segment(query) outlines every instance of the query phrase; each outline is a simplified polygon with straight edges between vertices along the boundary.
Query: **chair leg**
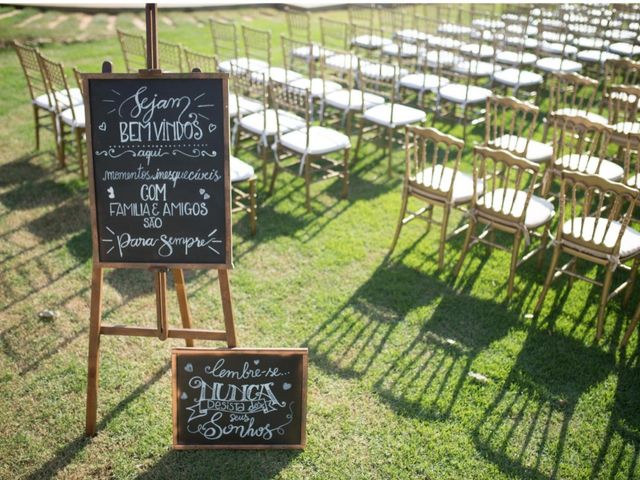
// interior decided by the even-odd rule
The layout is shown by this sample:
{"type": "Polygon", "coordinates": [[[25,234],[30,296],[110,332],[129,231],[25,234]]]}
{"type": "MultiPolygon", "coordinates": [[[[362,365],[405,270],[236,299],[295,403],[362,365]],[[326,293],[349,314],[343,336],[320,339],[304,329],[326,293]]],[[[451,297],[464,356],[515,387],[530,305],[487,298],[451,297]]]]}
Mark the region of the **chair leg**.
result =
{"type": "MultiPolygon", "coordinates": [[[[572,260],[571,266],[569,268],[569,272],[573,274],[577,273],[576,272],[578,260],[577,256],[576,258],[575,256],[572,260]]],[[[572,288],[574,283],[575,279],[572,275],[569,275],[568,284],[569,284],[569,288],[572,288]]]]}
{"type": "Polygon", "coordinates": [[[406,211],[408,200],[408,194],[406,182],[403,187],[400,213],[398,222],[392,242],[389,252],[389,255],[391,255],[395,248],[402,228],[404,224],[403,222],[406,211]]]}
{"type": "Polygon", "coordinates": [[[515,233],[515,235],[512,250],[510,270],[508,281],[507,298],[509,301],[513,293],[515,273],[519,254],[520,244],[522,239],[522,235],[520,231],[515,233]]]}
{"type": "Polygon", "coordinates": [[[633,317],[630,324],[621,341],[620,346],[621,349],[625,347],[629,340],[633,332],[637,327],[640,320],[640,302],[637,308],[633,317]]]}
{"type": "Polygon", "coordinates": [[[350,148],[346,148],[343,152],[343,183],[342,198],[347,198],[349,190],[349,164],[350,148]]]}
{"type": "Polygon", "coordinates": [[[35,105],[33,105],[34,120],[35,126],[35,138],[36,150],[40,150],[40,120],[38,114],[38,107],[35,105]]]}
{"type": "Polygon", "coordinates": [[[257,228],[257,217],[256,194],[256,178],[249,179],[249,208],[250,228],[252,236],[256,234],[257,228]]]}
{"type": "Polygon", "coordinates": [[[545,119],[543,133],[543,143],[546,143],[548,134],[549,126],[549,118],[545,119]]]}
{"type": "Polygon", "coordinates": [[[387,129],[388,137],[388,141],[387,145],[388,151],[388,163],[387,174],[390,179],[392,176],[392,168],[393,146],[393,131],[392,127],[387,129]]]}
{"type": "Polygon", "coordinates": [[[268,146],[259,144],[257,145],[261,147],[261,149],[262,171],[264,184],[266,185],[268,174],[268,146]]]}
{"type": "Polygon", "coordinates": [[[77,155],[80,168],[81,176],[83,180],[86,178],[84,162],[84,155],[82,145],[82,141],[83,129],[75,128],[76,146],[77,155]]]}
{"type": "Polygon", "coordinates": [[[442,269],[444,265],[444,257],[446,241],[448,223],[450,214],[450,208],[447,204],[443,208],[443,217],[441,225],[440,240],[438,256],[438,268],[442,269]]]}
{"type": "Polygon", "coordinates": [[[465,104],[463,107],[463,140],[467,141],[466,140],[467,124],[467,107],[465,104]]]}
{"type": "Polygon", "coordinates": [[[59,145],[61,158],[60,156],[60,162],[63,167],[66,167],[67,163],[66,162],[66,138],[65,124],[59,121],[59,145]]]}
{"type": "Polygon", "coordinates": [[[623,305],[626,306],[630,298],[634,288],[637,274],[638,265],[640,261],[640,257],[636,257],[632,265],[631,269],[631,273],[628,282],[623,300],[623,305]]]}
{"type": "Polygon", "coordinates": [[[63,127],[61,122],[59,123],[57,118],[55,112],[51,112],[51,116],[53,124],[53,131],[56,144],[56,157],[60,166],[65,167],[64,155],[61,151],[62,134],[61,131],[63,127]]]}
{"type": "Polygon", "coordinates": [[[611,286],[613,274],[613,269],[609,266],[607,266],[602,291],[598,313],[597,325],[596,340],[598,340],[602,337],[605,312],[608,297],[611,286]]]}
{"type": "Polygon", "coordinates": [[[363,120],[361,120],[357,123],[359,123],[359,129],[358,136],[354,153],[353,160],[354,164],[357,161],[362,140],[363,132],[364,127],[363,120]]]}
{"type": "Polygon", "coordinates": [[[560,245],[556,245],[553,254],[550,266],[541,292],[536,305],[534,309],[534,315],[538,315],[541,310],[545,298],[549,288],[553,280],[557,263],[560,255],[560,245]]]}
{"type": "Polygon", "coordinates": [[[545,226],[542,234],[540,250],[538,253],[537,264],[537,268],[539,269],[541,268],[545,253],[547,248],[549,237],[549,221],[545,226]]]}
{"type": "Polygon", "coordinates": [[[310,165],[311,161],[310,157],[306,157],[304,166],[305,188],[305,204],[307,212],[311,212],[310,190],[311,178],[311,170],[310,165]]]}
{"type": "Polygon", "coordinates": [[[270,197],[273,193],[274,187],[275,186],[276,178],[279,172],[280,167],[279,166],[277,162],[276,162],[274,166],[269,189],[268,194],[270,197]]]}
{"type": "Polygon", "coordinates": [[[475,232],[476,222],[471,216],[467,232],[460,257],[456,266],[453,273],[453,277],[456,278],[460,271],[466,255],[468,251],[471,240],[475,232]]]}

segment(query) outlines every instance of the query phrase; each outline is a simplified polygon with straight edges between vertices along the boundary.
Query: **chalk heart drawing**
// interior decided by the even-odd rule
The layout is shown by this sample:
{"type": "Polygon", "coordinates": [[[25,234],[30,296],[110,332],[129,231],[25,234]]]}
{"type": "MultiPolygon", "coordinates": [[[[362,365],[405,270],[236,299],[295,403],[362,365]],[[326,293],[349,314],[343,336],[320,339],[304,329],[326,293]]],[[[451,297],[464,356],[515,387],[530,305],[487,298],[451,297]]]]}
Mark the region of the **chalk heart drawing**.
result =
{"type": "Polygon", "coordinates": [[[253,359],[253,363],[256,365],[258,365],[260,362],[260,360],[258,359],[254,360],[253,359]]]}
{"type": "Polygon", "coordinates": [[[185,371],[190,373],[193,372],[193,365],[191,363],[187,363],[184,368],[185,371]]]}
{"type": "Polygon", "coordinates": [[[108,196],[109,199],[113,199],[115,198],[114,189],[111,185],[107,190],[108,196]]]}
{"type": "Polygon", "coordinates": [[[291,389],[292,385],[290,383],[286,382],[282,385],[283,390],[287,391],[291,389]]]}
{"type": "Polygon", "coordinates": [[[183,392],[180,398],[183,400],[186,400],[188,397],[187,393],[185,392],[183,392]]]}
{"type": "Polygon", "coordinates": [[[104,120],[98,127],[99,130],[103,132],[106,131],[107,127],[106,123],[104,120]]]}
{"type": "Polygon", "coordinates": [[[206,192],[203,196],[204,200],[208,200],[210,197],[211,196],[207,193],[206,192]]]}
{"type": "Polygon", "coordinates": [[[200,188],[199,191],[200,195],[203,195],[205,192],[206,191],[202,188],[200,188]]]}
{"type": "Polygon", "coordinates": [[[217,126],[216,124],[209,124],[208,130],[210,134],[211,133],[216,130],[217,126]]]}

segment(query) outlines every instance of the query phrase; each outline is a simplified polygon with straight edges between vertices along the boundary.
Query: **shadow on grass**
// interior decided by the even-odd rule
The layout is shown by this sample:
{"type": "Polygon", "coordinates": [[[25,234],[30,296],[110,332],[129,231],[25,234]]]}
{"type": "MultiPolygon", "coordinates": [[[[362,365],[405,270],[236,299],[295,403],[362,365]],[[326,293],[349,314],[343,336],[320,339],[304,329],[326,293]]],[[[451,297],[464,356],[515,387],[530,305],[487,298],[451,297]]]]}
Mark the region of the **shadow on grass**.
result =
{"type": "MultiPolygon", "coordinates": [[[[54,457],[43,465],[37,470],[26,477],[28,480],[45,479],[55,478],[65,467],[69,465],[86,446],[90,444],[91,440],[82,434],[55,452],[54,457]]],[[[155,383],[170,370],[170,363],[166,361],[165,365],[160,368],[144,383],[140,385],[132,392],[112,409],[103,416],[97,425],[97,432],[103,429],[115,418],[126,409],[128,405],[142,395],[155,383]]]]}
{"type": "MultiPolygon", "coordinates": [[[[561,467],[564,451],[569,435],[569,427],[581,397],[593,387],[605,380],[615,368],[615,356],[604,352],[596,346],[585,346],[582,342],[555,332],[551,335],[532,327],[503,386],[483,414],[472,434],[475,445],[479,452],[508,476],[527,478],[555,478],[562,477],[561,467]]],[[[639,394],[637,385],[635,391],[639,394]]]]}

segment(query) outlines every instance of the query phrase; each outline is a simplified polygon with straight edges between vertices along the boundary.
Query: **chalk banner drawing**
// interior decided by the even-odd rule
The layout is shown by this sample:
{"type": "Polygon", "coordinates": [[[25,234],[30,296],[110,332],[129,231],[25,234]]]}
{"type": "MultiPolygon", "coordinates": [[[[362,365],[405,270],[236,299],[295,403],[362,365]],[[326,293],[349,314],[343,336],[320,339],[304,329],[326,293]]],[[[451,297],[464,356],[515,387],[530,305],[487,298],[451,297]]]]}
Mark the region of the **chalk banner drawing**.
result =
{"type": "Polygon", "coordinates": [[[101,262],[220,264],[226,263],[226,228],[225,177],[228,173],[228,145],[226,141],[224,86],[221,78],[91,78],[89,82],[89,95],[93,165],[99,255],[101,262]]]}
{"type": "Polygon", "coordinates": [[[177,348],[172,351],[174,418],[174,448],[303,448],[305,441],[306,383],[307,349],[185,349],[177,348]]]}

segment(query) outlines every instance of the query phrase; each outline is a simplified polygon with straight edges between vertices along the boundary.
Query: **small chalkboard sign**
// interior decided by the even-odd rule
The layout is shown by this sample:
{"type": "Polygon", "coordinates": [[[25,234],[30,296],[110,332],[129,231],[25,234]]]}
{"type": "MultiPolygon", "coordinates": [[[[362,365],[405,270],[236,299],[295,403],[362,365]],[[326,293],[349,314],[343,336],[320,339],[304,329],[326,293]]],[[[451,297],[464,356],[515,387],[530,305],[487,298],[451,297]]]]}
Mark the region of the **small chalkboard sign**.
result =
{"type": "Polygon", "coordinates": [[[197,267],[202,268],[231,267],[230,197],[227,105],[228,91],[227,76],[223,74],[190,73],[157,75],[106,74],[84,75],[90,161],[90,195],[93,225],[94,262],[101,267],[197,267]]]}
{"type": "Polygon", "coordinates": [[[308,354],[307,349],[257,349],[237,348],[212,349],[174,348],[172,353],[173,411],[173,445],[175,449],[235,448],[240,449],[303,449],[306,442],[306,389],[308,354]]]}

